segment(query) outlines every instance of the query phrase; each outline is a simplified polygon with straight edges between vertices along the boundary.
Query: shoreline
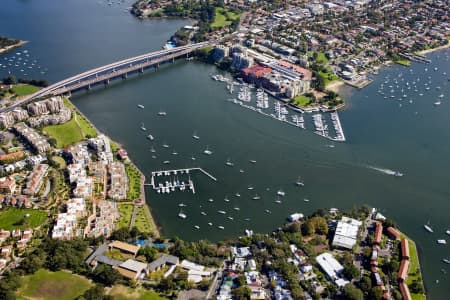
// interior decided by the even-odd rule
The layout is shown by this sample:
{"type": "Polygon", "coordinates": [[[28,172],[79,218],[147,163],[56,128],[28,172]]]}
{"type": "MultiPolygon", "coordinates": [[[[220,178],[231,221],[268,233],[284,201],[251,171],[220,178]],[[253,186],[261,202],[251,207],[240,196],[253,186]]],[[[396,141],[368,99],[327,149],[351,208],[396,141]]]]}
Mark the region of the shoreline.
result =
{"type": "Polygon", "coordinates": [[[424,56],[425,55],[436,51],[448,49],[450,48],[450,41],[447,41],[449,42],[445,45],[440,46],[435,48],[424,50],[416,52],[416,54],[424,56]]]}
{"type": "Polygon", "coordinates": [[[2,48],[0,48],[0,55],[12,50],[16,48],[18,48],[28,43],[28,41],[26,41],[20,40],[17,44],[9,46],[2,48]]]}
{"type": "Polygon", "coordinates": [[[346,84],[344,81],[338,80],[334,80],[336,81],[331,82],[325,86],[325,90],[333,91],[334,92],[339,94],[339,93],[346,84]]]}

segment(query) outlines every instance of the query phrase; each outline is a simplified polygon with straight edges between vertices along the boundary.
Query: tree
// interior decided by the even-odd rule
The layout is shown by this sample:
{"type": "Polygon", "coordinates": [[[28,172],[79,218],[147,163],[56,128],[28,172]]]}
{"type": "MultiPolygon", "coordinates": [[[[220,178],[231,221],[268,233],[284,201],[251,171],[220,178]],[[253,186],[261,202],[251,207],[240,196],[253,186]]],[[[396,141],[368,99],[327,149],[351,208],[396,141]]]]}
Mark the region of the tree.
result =
{"type": "Polygon", "coordinates": [[[78,298],[81,300],[81,299],[88,300],[96,300],[103,299],[104,297],[104,287],[101,285],[95,285],[86,291],[83,295],[78,298]]]}
{"type": "Polygon", "coordinates": [[[372,281],[370,277],[368,276],[363,276],[360,282],[360,287],[366,296],[367,295],[368,295],[372,287],[372,281]]]}
{"type": "Polygon", "coordinates": [[[232,294],[234,295],[234,299],[239,300],[246,300],[250,298],[251,292],[250,288],[246,286],[241,286],[232,290],[232,294]]]}
{"type": "Polygon", "coordinates": [[[415,281],[414,279],[410,286],[411,292],[418,294],[420,294],[424,293],[424,288],[422,282],[416,279],[415,281]]]}
{"type": "Polygon", "coordinates": [[[128,228],[123,227],[114,231],[111,236],[111,239],[115,240],[124,241],[125,241],[130,238],[130,233],[128,229],[128,228]]]}
{"type": "Polygon", "coordinates": [[[383,290],[378,286],[374,286],[370,291],[370,298],[375,300],[379,300],[383,299],[383,290]]]}
{"type": "Polygon", "coordinates": [[[17,80],[15,76],[11,75],[12,76],[9,76],[5,78],[2,79],[4,80],[2,80],[5,85],[12,85],[17,84],[17,80]]]}
{"type": "Polygon", "coordinates": [[[350,284],[345,285],[344,290],[344,294],[346,298],[346,299],[353,300],[363,300],[364,296],[363,297],[363,292],[359,289],[357,288],[353,285],[349,283],[350,284]]]}
{"type": "Polygon", "coordinates": [[[103,284],[107,286],[111,286],[115,284],[120,278],[120,274],[114,269],[110,266],[105,264],[99,264],[92,273],[92,275],[95,281],[103,284]]]}
{"type": "Polygon", "coordinates": [[[358,268],[352,263],[345,265],[344,270],[344,276],[351,280],[359,278],[360,274],[360,272],[358,268]]]}

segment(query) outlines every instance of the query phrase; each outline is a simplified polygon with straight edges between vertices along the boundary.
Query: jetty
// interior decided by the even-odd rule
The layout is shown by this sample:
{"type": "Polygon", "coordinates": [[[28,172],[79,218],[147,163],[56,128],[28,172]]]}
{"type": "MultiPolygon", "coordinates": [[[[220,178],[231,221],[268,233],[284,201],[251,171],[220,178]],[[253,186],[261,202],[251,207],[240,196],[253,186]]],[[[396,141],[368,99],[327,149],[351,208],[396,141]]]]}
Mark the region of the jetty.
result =
{"type": "Polygon", "coordinates": [[[217,183],[217,178],[210,174],[210,173],[199,167],[195,167],[193,168],[174,169],[168,170],[163,170],[155,171],[151,172],[151,176],[150,183],[145,183],[145,186],[149,186],[153,188],[157,193],[169,193],[177,190],[181,191],[190,190],[195,195],[195,188],[193,180],[190,177],[190,173],[193,171],[199,171],[217,183]],[[171,179],[164,182],[156,182],[158,177],[168,177],[172,177],[171,179]],[[189,177],[187,181],[179,180],[177,176],[182,176],[188,175],[189,177]]]}

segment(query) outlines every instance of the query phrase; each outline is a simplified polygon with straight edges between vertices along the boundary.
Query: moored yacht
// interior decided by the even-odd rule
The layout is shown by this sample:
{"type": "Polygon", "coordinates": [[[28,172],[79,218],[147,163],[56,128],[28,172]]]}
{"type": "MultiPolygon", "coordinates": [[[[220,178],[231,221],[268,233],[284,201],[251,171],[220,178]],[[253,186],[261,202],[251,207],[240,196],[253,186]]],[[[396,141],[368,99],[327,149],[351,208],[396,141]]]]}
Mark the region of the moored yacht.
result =
{"type": "Polygon", "coordinates": [[[280,190],[277,191],[277,195],[280,196],[284,196],[287,194],[285,192],[280,189],[280,190]]]}
{"type": "Polygon", "coordinates": [[[144,123],[141,124],[141,129],[142,131],[146,131],[146,129],[144,125],[144,123]]]}
{"type": "Polygon", "coordinates": [[[159,111],[158,114],[158,116],[165,116],[168,114],[164,111],[159,111]]]}
{"type": "Polygon", "coordinates": [[[192,136],[192,138],[196,139],[196,140],[200,139],[200,138],[195,131],[192,136]]]}
{"type": "Polygon", "coordinates": [[[222,210],[219,210],[218,213],[221,214],[226,214],[226,212],[222,210]]]}
{"type": "Polygon", "coordinates": [[[137,105],[137,106],[142,109],[144,109],[144,105],[140,104],[137,105]]]}
{"type": "Polygon", "coordinates": [[[298,186],[304,186],[304,182],[302,181],[301,177],[298,177],[297,181],[294,183],[298,186]]]}
{"type": "Polygon", "coordinates": [[[432,228],[427,224],[425,224],[424,227],[428,232],[433,233],[434,232],[432,228]]]}
{"type": "Polygon", "coordinates": [[[150,134],[146,137],[150,140],[153,141],[154,139],[153,135],[150,134]]]}
{"type": "Polygon", "coordinates": [[[251,199],[256,200],[258,200],[262,198],[257,194],[255,194],[255,196],[251,199]]]}
{"type": "Polygon", "coordinates": [[[209,149],[208,145],[205,150],[202,152],[206,155],[211,155],[213,152],[210,150],[209,149]]]}
{"type": "Polygon", "coordinates": [[[178,215],[178,217],[182,219],[186,219],[187,217],[188,216],[184,213],[183,212],[181,209],[178,215]]]}

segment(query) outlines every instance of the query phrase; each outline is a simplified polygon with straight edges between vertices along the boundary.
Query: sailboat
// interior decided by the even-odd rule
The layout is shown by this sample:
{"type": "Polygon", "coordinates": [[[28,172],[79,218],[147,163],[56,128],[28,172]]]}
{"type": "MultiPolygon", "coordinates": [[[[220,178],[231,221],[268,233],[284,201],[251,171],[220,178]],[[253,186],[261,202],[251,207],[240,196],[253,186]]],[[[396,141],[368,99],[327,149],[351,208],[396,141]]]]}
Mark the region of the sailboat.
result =
{"type": "Polygon", "coordinates": [[[258,200],[262,198],[257,194],[255,194],[255,196],[251,199],[256,200],[258,200]]]}
{"type": "Polygon", "coordinates": [[[158,112],[158,116],[165,116],[168,114],[164,111],[161,110],[158,112]]]}
{"type": "Polygon", "coordinates": [[[184,213],[183,212],[181,209],[179,213],[178,212],[178,217],[182,219],[186,219],[187,217],[188,216],[184,213]]]}
{"type": "Polygon", "coordinates": [[[142,109],[144,109],[144,105],[140,104],[137,105],[137,106],[142,109]]]}
{"type": "Polygon", "coordinates": [[[200,139],[200,138],[195,131],[192,136],[192,138],[196,139],[196,140],[200,139]]]}
{"type": "Polygon", "coordinates": [[[434,232],[432,228],[430,226],[428,221],[427,224],[424,225],[424,227],[428,232],[433,233],[434,232]]]}
{"type": "Polygon", "coordinates": [[[304,186],[304,183],[301,179],[301,177],[298,177],[297,181],[294,183],[298,186],[304,186]]]}
{"type": "Polygon", "coordinates": [[[234,163],[231,162],[230,159],[227,159],[226,165],[231,167],[234,166],[234,163]]]}
{"type": "Polygon", "coordinates": [[[281,204],[282,202],[278,196],[277,200],[275,200],[275,203],[281,204]]]}
{"type": "Polygon", "coordinates": [[[210,150],[209,149],[208,145],[205,150],[202,152],[207,155],[211,155],[213,152],[210,150]]]}
{"type": "Polygon", "coordinates": [[[146,131],[146,129],[144,125],[144,123],[142,123],[141,128],[141,130],[146,131]]]}
{"type": "Polygon", "coordinates": [[[284,196],[287,194],[285,192],[280,189],[280,190],[277,191],[277,195],[280,196],[284,196]]]}

